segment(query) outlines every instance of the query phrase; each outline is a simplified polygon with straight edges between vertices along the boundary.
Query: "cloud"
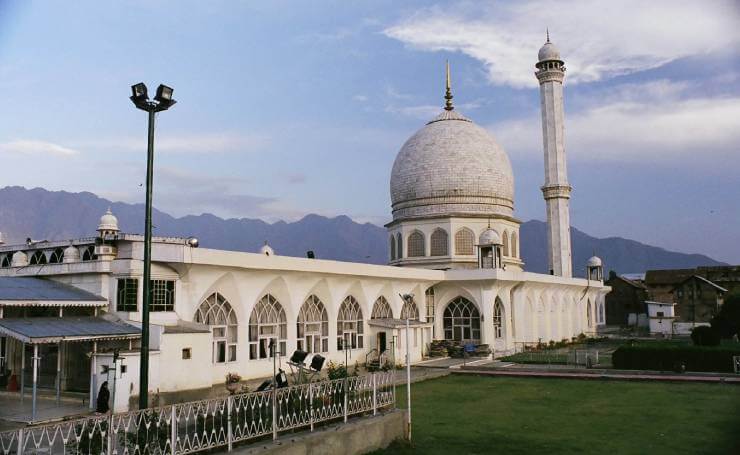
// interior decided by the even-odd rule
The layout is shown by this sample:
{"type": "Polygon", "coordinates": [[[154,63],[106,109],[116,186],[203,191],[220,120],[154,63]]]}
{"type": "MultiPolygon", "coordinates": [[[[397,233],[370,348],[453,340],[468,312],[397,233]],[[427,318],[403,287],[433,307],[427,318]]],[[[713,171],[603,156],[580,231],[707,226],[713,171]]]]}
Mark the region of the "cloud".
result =
{"type": "Polygon", "coordinates": [[[365,102],[369,100],[369,99],[366,95],[358,94],[359,95],[354,95],[352,98],[353,101],[361,102],[365,102]]]}
{"type": "MultiPolygon", "coordinates": [[[[442,112],[443,106],[441,105],[430,105],[402,106],[390,105],[385,107],[385,112],[397,114],[425,121],[430,121],[442,112]]],[[[482,106],[483,102],[480,100],[476,100],[471,102],[456,105],[456,108],[464,112],[468,112],[477,109],[482,106]]]]}
{"type": "Polygon", "coordinates": [[[0,144],[0,153],[30,155],[41,155],[63,157],[73,157],[80,153],[78,150],[62,146],[54,143],[37,140],[14,140],[0,144]]]}
{"type": "Polygon", "coordinates": [[[549,26],[553,40],[557,44],[566,63],[570,83],[590,82],[659,67],[677,59],[735,48],[740,42],[740,8],[731,0],[707,2],[668,0],[581,1],[577,0],[531,0],[506,3],[493,2],[479,3],[459,2],[442,7],[425,8],[383,31],[386,36],[399,40],[412,48],[427,51],[461,52],[484,63],[491,83],[516,87],[535,87],[537,82],[533,74],[537,53],[544,40],[544,29],[549,26]]]}
{"type": "MultiPolygon", "coordinates": [[[[709,97],[682,97],[692,92],[691,86],[683,82],[675,83],[663,80],[639,84],[625,84],[614,87],[609,95],[599,99],[579,112],[565,115],[565,143],[569,156],[581,160],[607,160],[640,162],[660,160],[670,160],[674,163],[682,163],[675,158],[696,158],[699,150],[703,159],[730,157],[735,163],[740,141],[740,130],[737,126],[737,120],[740,116],[740,97],[713,98],[709,97]]],[[[529,117],[496,123],[489,128],[512,156],[540,157],[542,152],[542,138],[540,113],[534,110],[529,117]]]]}
{"type": "MultiPolygon", "coordinates": [[[[155,140],[156,152],[192,154],[253,152],[260,150],[269,144],[269,140],[266,136],[259,134],[249,134],[225,132],[218,133],[184,134],[158,136],[155,140]]],[[[86,148],[107,148],[128,151],[140,151],[146,149],[146,137],[134,137],[112,138],[91,141],[81,142],[86,148]]]]}

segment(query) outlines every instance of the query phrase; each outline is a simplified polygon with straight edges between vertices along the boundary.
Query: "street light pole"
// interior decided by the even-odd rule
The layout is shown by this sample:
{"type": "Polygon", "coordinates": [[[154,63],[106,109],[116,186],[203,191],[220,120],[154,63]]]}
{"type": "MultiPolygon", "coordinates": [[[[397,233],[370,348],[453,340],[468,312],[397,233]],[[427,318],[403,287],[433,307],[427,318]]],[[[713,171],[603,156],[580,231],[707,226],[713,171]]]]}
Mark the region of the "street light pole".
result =
{"type": "Polygon", "coordinates": [[[137,108],[146,111],[148,115],[148,135],[146,185],[145,230],[143,280],[142,329],[140,356],[139,399],[139,409],[148,408],[149,341],[149,313],[151,305],[151,251],[152,229],[152,201],[153,179],[154,144],[155,113],[168,109],[177,102],[172,98],[173,89],[164,85],[159,86],[153,101],[148,99],[147,89],[144,83],[132,85],[132,94],[130,98],[137,108]]]}

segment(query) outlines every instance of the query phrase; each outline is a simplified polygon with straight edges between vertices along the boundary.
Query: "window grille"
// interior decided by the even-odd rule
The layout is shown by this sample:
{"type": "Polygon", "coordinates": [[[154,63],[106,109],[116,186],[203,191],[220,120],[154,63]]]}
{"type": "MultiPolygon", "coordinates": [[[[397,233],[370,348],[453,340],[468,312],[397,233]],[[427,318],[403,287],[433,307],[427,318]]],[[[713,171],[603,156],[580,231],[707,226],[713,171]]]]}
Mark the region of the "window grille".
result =
{"type": "Polygon", "coordinates": [[[174,311],[174,303],[175,281],[169,280],[150,280],[150,294],[151,296],[149,312],[157,312],[174,311]]]}
{"type": "Polygon", "coordinates": [[[403,256],[403,246],[402,237],[400,233],[396,233],[396,245],[397,259],[401,259],[403,256]]]}
{"type": "Polygon", "coordinates": [[[12,263],[12,257],[13,253],[9,253],[2,257],[2,258],[0,262],[0,267],[10,267],[12,263]]]}
{"type": "Polygon", "coordinates": [[[442,229],[435,229],[430,238],[431,256],[448,256],[448,235],[446,231],[442,229]]]}
{"type": "Polygon", "coordinates": [[[451,301],[444,310],[443,321],[445,335],[445,339],[463,342],[469,342],[477,344],[480,342],[480,316],[477,307],[470,301],[460,296],[451,301]]]}
{"type": "Polygon", "coordinates": [[[135,312],[138,308],[138,279],[134,278],[122,278],[117,280],[117,294],[116,311],[127,312],[135,312]]]}
{"type": "Polygon", "coordinates": [[[509,245],[508,232],[504,230],[502,238],[503,250],[503,256],[509,256],[509,245]]]}
{"type": "Polygon", "coordinates": [[[494,306],[494,316],[493,320],[494,326],[494,334],[495,338],[503,338],[503,306],[499,298],[497,296],[496,302],[494,306]]]}
{"type": "Polygon", "coordinates": [[[82,256],[82,261],[90,261],[97,260],[97,256],[95,253],[95,249],[94,245],[88,245],[84,250],[82,256]]]}
{"type": "Polygon", "coordinates": [[[33,254],[30,259],[29,264],[32,265],[40,265],[47,264],[47,260],[46,256],[43,251],[39,250],[38,250],[33,253],[33,254]]]}
{"type": "Polygon", "coordinates": [[[419,312],[416,303],[412,300],[408,301],[405,301],[402,307],[400,318],[404,320],[407,319],[415,320],[419,320],[419,312]]]}
{"type": "Polygon", "coordinates": [[[396,258],[396,243],[395,238],[392,234],[389,241],[390,245],[390,257],[391,261],[395,260],[396,258]]]}
{"type": "MultiPolygon", "coordinates": [[[[425,292],[426,314],[426,322],[434,323],[435,317],[435,303],[434,288],[430,286],[425,292]]],[[[432,325],[432,335],[434,338],[434,331],[435,333],[434,325],[432,325]]]]}
{"type": "Polygon", "coordinates": [[[425,256],[425,252],[424,237],[421,232],[415,231],[409,235],[408,240],[408,257],[421,257],[425,256]]]}
{"type": "Polygon", "coordinates": [[[324,353],[328,352],[328,314],[323,304],[319,298],[312,294],[304,303],[300,310],[297,321],[297,349],[312,353],[324,353]]]}
{"type": "Polygon", "coordinates": [[[373,306],[372,314],[371,315],[371,319],[388,319],[393,318],[392,309],[387,301],[384,296],[379,296],[376,300],[373,306]]]}
{"type": "Polygon", "coordinates": [[[353,296],[349,296],[345,298],[340,307],[337,322],[337,350],[344,350],[346,342],[349,349],[363,349],[363,339],[364,325],[362,312],[359,304],[353,296]]]}
{"type": "Polygon", "coordinates": [[[460,255],[474,255],[474,235],[472,231],[466,228],[458,230],[455,236],[455,254],[460,255]]]}
{"type": "Polygon", "coordinates": [[[219,293],[215,292],[202,302],[195,314],[194,320],[199,323],[209,325],[212,332],[212,363],[218,363],[233,362],[237,360],[238,326],[236,314],[229,302],[219,293]]]}
{"type": "Polygon", "coordinates": [[[514,231],[511,236],[511,256],[517,258],[515,257],[519,257],[518,254],[518,246],[517,235],[514,231]]]}
{"type": "Polygon", "coordinates": [[[264,359],[270,357],[270,342],[274,342],[277,349],[277,353],[282,356],[286,355],[287,329],[287,321],[285,312],[282,306],[278,300],[270,294],[266,294],[256,305],[251,314],[249,324],[249,333],[250,359],[264,359]]]}
{"type": "Polygon", "coordinates": [[[56,248],[51,254],[49,259],[49,263],[62,263],[63,261],[64,254],[64,250],[61,248],[56,248]]]}

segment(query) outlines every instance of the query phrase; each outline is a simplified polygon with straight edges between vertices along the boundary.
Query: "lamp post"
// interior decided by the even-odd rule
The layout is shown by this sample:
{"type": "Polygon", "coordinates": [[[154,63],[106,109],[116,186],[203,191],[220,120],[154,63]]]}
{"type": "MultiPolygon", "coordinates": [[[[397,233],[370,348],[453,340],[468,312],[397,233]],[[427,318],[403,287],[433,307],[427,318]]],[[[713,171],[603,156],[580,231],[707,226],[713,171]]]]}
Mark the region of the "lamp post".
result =
{"type": "Polygon", "coordinates": [[[148,382],[149,360],[149,311],[151,303],[150,279],[151,273],[152,201],[155,114],[168,109],[177,102],[172,98],[173,88],[160,84],[153,100],[149,100],[146,85],[142,82],[131,86],[132,94],[130,98],[136,107],[148,113],[148,136],[146,186],[145,233],[143,283],[142,331],[140,357],[139,408],[144,409],[148,407],[148,382]]]}

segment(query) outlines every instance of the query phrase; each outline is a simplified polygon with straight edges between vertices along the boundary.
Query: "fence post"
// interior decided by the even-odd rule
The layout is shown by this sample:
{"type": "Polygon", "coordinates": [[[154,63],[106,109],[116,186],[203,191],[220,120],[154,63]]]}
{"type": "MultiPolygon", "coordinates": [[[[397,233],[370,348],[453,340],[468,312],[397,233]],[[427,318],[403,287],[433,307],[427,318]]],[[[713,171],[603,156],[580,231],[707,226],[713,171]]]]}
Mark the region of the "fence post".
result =
{"type": "Polygon", "coordinates": [[[111,455],[112,453],[112,446],[113,440],[114,440],[112,436],[113,428],[113,410],[111,410],[111,412],[107,420],[108,420],[107,439],[107,452],[106,450],[107,455],[111,455]]]}
{"type": "Polygon", "coordinates": [[[377,415],[377,394],[376,377],[376,373],[372,372],[372,382],[373,402],[373,415],[377,415]]]}
{"type": "Polygon", "coordinates": [[[171,452],[173,455],[176,453],[177,437],[177,419],[176,404],[171,404],[170,419],[171,425],[170,438],[171,452]]]}
{"type": "Polygon", "coordinates": [[[275,382],[273,382],[273,387],[271,392],[272,394],[272,420],[273,440],[277,440],[277,405],[276,401],[277,397],[276,395],[277,391],[275,382]]]}
{"type": "Polygon", "coordinates": [[[228,451],[232,451],[233,447],[232,423],[233,396],[229,395],[227,398],[227,423],[228,427],[227,431],[228,451]]]}
{"type": "Polygon", "coordinates": [[[18,431],[18,449],[16,453],[19,455],[23,454],[23,440],[24,432],[22,427],[18,431]]]}
{"type": "Polygon", "coordinates": [[[313,432],[314,428],[314,418],[313,397],[313,384],[309,382],[308,388],[309,390],[309,411],[310,427],[310,431],[313,432]]]}
{"type": "Polygon", "coordinates": [[[348,385],[348,379],[346,376],[344,379],[344,386],[343,384],[344,392],[344,422],[346,423],[348,419],[348,392],[349,394],[348,385]]]}

